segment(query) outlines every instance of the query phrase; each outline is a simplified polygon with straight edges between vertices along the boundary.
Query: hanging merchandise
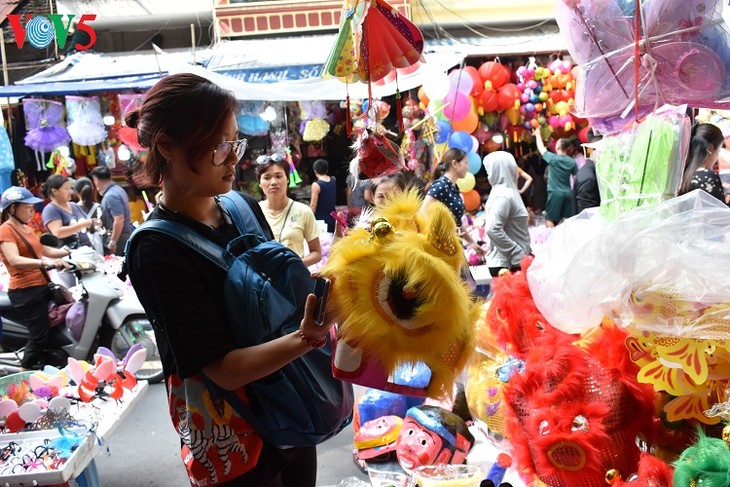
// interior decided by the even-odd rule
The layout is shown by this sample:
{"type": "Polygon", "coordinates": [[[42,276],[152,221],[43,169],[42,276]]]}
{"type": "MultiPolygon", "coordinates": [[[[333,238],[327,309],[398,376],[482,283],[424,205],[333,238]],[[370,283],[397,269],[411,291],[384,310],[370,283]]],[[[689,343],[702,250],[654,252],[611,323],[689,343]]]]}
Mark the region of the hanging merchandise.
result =
{"type": "Polygon", "coordinates": [[[639,123],[626,128],[601,140],[594,153],[595,164],[601,198],[601,214],[608,219],[612,219],[620,214],[644,204],[657,203],[675,196],[679,188],[690,136],[688,123],[685,119],[686,106],[675,107],[666,106],[639,123]]]}
{"type": "Polygon", "coordinates": [[[118,97],[122,123],[117,132],[118,137],[127,147],[136,152],[140,152],[145,149],[140,145],[138,138],[138,129],[127,126],[125,119],[127,114],[132,110],[141,108],[145,95],[143,94],[119,94],[118,97]]]}
{"type": "Polygon", "coordinates": [[[10,176],[15,167],[14,157],[13,155],[11,143],[5,128],[2,111],[0,111],[0,191],[3,191],[12,185],[10,176]]]}
{"type": "Polygon", "coordinates": [[[76,166],[74,159],[69,157],[69,151],[67,145],[53,151],[50,156],[46,166],[52,173],[54,175],[60,175],[66,177],[71,177],[75,174],[76,166]]]}
{"type": "Polygon", "coordinates": [[[27,98],[22,100],[26,123],[28,131],[25,137],[25,145],[38,152],[50,152],[63,145],[67,145],[71,141],[71,137],[63,124],[63,106],[60,102],[41,99],[27,98]]]}
{"type": "Polygon", "coordinates": [[[686,103],[694,107],[729,108],[730,86],[726,74],[730,68],[730,34],[722,15],[722,2],[718,0],[694,0],[684,1],[650,0],[628,3],[612,0],[562,0],[557,3],[556,16],[561,32],[568,42],[570,54],[580,65],[575,108],[579,116],[590,118],[592,126],[603,132],[610,133],[643,116],[665,103],[686,103]]]}
{"type": "Polygon", "coordinates": [[[256,136],[262,136],[268,134],[271,125],[259,115],[265,110],[265,102],[259,101],[239,101],[239,109],[236,117],[239,131],[245,135],[256,136]]]}
{"type": "Polygon", "coordinates": [[[353,147],[355,151],[355,156],[350,163],[350,174],[359,179],[370,179],[392,174],[398,171],[405,169],[404,159],[398,147],[394,144],[384,135],[375,130],[368,129],[359,136],[353,147]]]}
{"type": "Polygon", "coordinates": [[[424,43],[422,34],[418,28],[391,6],[382,0],[369,1],[347,0],[342,9],[340,29],[337,39],[324,65],[322,75],[326,77],[337,77],[346,82],[372,82],[380,80],[397,68],[408,68],[420,61],[424,43]]]}
{"type": "Polygon", "coordinates": [[[317,142],[321,140],[326,136],[330,129],[330,125],[326,120],[326,107],[323,101],[301,101],[299,104],[301,121],[300,132],[305,142],[317,142]]]}
{"type": "Polygon", "coordinates": [[[66,96],[66,104],[68,123],[68,131],[74,143],[85,146],[93,146],[107,139],[108,135],[103,122],[101,111],[99,97],[66,96]]]}
{"type": "MultiPolygon", "coordinates": [[[[397,85],[398,70],[405,74],[411,71],[415,65],[421,61],[424,42],[422,33],[418,28],[396,9],[382,0],[367,1],[359,0],[346,0],[343,6],[339,34],[323,68],[322,77],[328,78],[334,76],[347,83],[360,81],[368,84],[369,93],[368,102],[370,110],[363,108],[363,112],[372,111],[370,124],[358,130],[359,138],[367,137],[376,124],[377,118],[376,112],[373,108],[372,84],[392,75],[397,85]]],[[[400,131],[404,129],[400,91],[396,87],[397,118],[400,131]]],[[[348,95],[346,102],[346,116],[350,117],[350,100],[348,95]]],[[[348,136],[351,132],[351,124],[347,123],[348,136]]]]}

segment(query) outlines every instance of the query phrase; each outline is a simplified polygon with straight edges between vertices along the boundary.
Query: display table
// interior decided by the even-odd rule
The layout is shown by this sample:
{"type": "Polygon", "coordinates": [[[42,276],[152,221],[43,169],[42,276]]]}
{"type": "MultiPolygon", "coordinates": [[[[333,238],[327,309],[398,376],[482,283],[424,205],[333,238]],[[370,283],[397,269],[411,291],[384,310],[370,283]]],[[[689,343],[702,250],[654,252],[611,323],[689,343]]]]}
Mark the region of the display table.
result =
{"type": "MultiPolygon", "coordinates": [[[[55,470],[51,470],[4,474],[0,478],[0,487],[7,487],[63,484],[74,478],[87,487],[95,487],[101,485],[94,461],[95,457],[105,449],[105,443],[140,400],[149,387],[147,381],[139,381],[133,390],[125,390],[121,401],[96,399],[91,403],[74,405],[69,412],[76,420],[96,423],[96,428],[92,433],[81,430],[71,430],[69,434],[83,431],[84,437],[80,444],[62,466],[55,470]]],[[[13,442],[20,445],[42,444],[45,439],[53,440],[61,437],[59,430],[41,430],[0,435],[0,450],[13,442]]]]}

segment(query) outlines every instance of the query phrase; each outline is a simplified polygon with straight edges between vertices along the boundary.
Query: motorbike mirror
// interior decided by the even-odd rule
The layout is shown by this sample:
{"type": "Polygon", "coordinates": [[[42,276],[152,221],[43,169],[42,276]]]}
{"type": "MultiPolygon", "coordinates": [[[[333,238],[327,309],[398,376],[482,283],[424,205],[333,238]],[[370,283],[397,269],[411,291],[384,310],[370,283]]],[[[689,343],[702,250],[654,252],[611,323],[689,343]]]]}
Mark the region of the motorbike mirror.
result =
{"type": "Polygon", "coordinates": [[[53,235],[48,233],[45,233],[41,235],[40,240],[41,244],[45,246],[54,247],[59,247],[60,245],[60,241],[57,237],[53,235]]]}

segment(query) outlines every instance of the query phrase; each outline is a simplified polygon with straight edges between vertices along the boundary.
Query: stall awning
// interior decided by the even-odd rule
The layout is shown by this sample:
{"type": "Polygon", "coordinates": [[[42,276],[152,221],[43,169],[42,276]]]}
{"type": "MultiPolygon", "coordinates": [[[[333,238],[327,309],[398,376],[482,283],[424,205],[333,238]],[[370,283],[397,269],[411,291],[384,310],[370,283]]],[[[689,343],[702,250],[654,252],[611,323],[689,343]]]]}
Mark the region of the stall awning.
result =
{"type": "MultiPolygon", "coordinates": [[[[69,56],[55,65],[41,72],[17,82],[11,86],[0,87],[0,97],[20,97],[34,95],[60,95],[89,93],[105,91],[138,89],[143,90],[150,88],[163,76],[169,72],[161,59],[162,55],[151,54],[111,55],[87,52],[79,52],[69,56]]],[[[193,58],[189,52],[164,54],[165,58],[177,63],[187,63],[193,58]]]]}

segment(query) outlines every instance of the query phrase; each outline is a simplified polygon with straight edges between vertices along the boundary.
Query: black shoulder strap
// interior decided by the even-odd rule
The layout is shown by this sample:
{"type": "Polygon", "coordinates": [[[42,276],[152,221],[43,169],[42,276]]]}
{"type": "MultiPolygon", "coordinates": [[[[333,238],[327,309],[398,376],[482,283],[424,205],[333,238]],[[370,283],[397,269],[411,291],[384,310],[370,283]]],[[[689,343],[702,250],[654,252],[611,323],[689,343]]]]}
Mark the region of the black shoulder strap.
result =
{"type": "Polygon", "coordinates": [[[138,227],[130,238],[127,244],[127,251],[129,248],[134,236],[141,232],[148,231],[152,231],[165,234],[186,245],[194,251],[210,260],[211,262],[227,272],[230,267],[227,260],[228,253],[225,249],[209,239],[202,236],[197,232],[185,225],[174,221],[155,219],[153,220],[148,220],[138,227]]]}

